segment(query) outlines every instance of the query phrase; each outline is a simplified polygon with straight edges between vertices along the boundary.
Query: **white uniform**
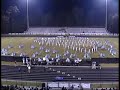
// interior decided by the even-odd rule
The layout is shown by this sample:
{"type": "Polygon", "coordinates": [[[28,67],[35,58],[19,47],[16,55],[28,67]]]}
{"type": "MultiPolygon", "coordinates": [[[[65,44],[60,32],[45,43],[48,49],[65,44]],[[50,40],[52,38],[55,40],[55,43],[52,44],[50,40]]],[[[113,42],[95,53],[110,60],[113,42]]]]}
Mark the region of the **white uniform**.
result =
{"type": "Polygon", "coordinates": [[[23,58],[23,64],[25,64],[25,58],[23,58]]]}

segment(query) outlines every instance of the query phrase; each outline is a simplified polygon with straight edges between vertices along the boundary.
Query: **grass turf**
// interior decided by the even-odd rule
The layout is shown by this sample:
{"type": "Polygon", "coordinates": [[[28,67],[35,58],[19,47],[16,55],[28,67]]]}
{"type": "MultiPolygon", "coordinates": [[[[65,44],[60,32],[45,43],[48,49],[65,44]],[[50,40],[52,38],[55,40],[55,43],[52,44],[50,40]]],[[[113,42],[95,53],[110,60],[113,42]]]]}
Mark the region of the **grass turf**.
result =
{"type": "Polygon", "coordinates": [[[119,66],[118,62],[117,64],[105,64],[104,63],[100,64],[101,66],[105,68],[105,67],[109,68],[110,67],[119,67],[119,66]]]}
{"type": "MultiPolygon", "coordinates": [[[[15,64],[15,62],[2,61],[1,60],[1,65],[7,65],[14,66],[15,64]]],[[[21,62],[17,62],[16,65],[19,66],[24,64],[21,62]]]]}
{"type": "MultiPolygon", "coordinates": [[[[47,53],[43,50],[39,50],[39,49],[41,45],[37,44],[39,43],[34,43],[34,41],[35,37],[2,37],[1,42],[1,48],[7,48],[9,44],[10,45],[14,46],[12,49],[11,47],[8,51],[10,55],[12,52],[16,52],[18,56],[19,55],[21,54],[19,53],[25,52],[23,53],[27,53],[28,56],[31,57],[33,53],[37,52],[35,51],[39,52],[39,55],[36,57],[44,57],[47,53]],[[21,49],[17,47],[21,44],[25,45],[23,46],[25,47],[21,49]],[[31,45],[35,45],[36,47],[35,49],[31,49],[31,47],[30,49],[31,45]]],[[[119,46],[118,38],[97,38],[89,37],[89,39],[94,39],[95,41],[95,39],[99,40],[103,42],[106,40],[109,40],[113,45],[116,49],[116,50],[120,50],[119,49],[118,45],[119,46]]],[[[66,49],[61,46],[59,47],[55,45],[52,46],[46,45],[46,49],[47,48],[53,49],[54,48],[59,51],[60,54],[63,55],[65,50],[66,49]]],[[[80,51],[75,52],[75,50],[70,50],[72,49],[68,50],[72,53],[76,53],[79,58],[83,59],[84,53],[78,52],[80,51]]],[[[105,54],[107,58],[114,58],[108,51],[104,50],[99,50],[99,51],[104,53],[105,54]]],[[[94,53],[90,56],[93,58],[99,58],[99,54],[98,53],[94,53]]],[[[119,51],[117,51],[116,59],[117,58],[119,57],[119,51]]],[[[55,57],[55,54],[53,54],[50,52],[47,54],[51,54],[52,57],[55,57]]],[[[45,46],[45,45],[46,44],[42,45],[45,46]]]]}
{"type": "Polygon", "coordinates": [[[20,81],[12,81],[4,80],[6,81],[2,81],[1,84],[4,85],[12,85],[25,86],[37,86],[41,87],[42,85],[42,83],[40,82],[32,82],[20,81]]]}
{"type": "Polygon", "coordinates": [[[91,87],[94,88],[114,88],[112,87],[117,88],[119,88],[119,83],[115,83],[111,84],[113,83],[108,84],[104,84],[104,83],[99,84],[95,83],[97,84],[91,84],[91,87]]]}

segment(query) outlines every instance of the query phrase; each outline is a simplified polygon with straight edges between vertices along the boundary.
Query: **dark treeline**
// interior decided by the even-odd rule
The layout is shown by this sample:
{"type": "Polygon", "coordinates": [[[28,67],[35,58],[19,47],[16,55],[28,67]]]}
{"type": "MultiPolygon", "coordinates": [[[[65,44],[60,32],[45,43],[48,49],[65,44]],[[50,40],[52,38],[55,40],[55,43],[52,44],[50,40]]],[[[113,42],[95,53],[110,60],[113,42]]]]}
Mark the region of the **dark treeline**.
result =
{"type": "MultiPolygon", "coordinates": [[[[66,26],[71,27],[105,27],[105,14],[106,16],[105,9],[105,0],[64,0],[29,0],[29,11],[30,27],[37,27],[35,26],[44,27],[62,27],[66,26]]],[[[2,33],[17,32],[24,32],[26,29],[26,1],[28,0],[2,0],[2,22],[2,33]],[[15,8],[11,10],[10,6],[16,6],[18,10],[18,12],[14,12],[16,8],[15,8]],[[12,13],[10,14],[5,11],[9,11],[12,13]]],[[[112,0],[109,2],[108,3],[108,30],[111,32],[118,33],[118,0],[113,0],[115,1],[111,3],[112,0]]]]}

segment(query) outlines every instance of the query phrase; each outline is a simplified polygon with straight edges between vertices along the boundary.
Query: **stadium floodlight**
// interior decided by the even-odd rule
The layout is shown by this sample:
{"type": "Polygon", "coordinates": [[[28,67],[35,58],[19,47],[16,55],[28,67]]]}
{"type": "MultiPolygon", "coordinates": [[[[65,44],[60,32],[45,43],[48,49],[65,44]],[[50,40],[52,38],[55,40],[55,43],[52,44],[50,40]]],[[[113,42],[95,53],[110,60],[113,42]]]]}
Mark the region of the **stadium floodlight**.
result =
{"type": "Polygon", "coordinates": [[[29,28],[29,4],[28,0],[27,1],[27,31],[29,28]]]}
{"type": "Polygon", "coordinates": [[[107,12],[107,7],[108,3],[107,5],[108,0],[106,0],[105,4],[106,2],[106,18],[105,22],[106,20],[105,27],[107,31],[107,14],[108,10],[107,12]]]}
{"type": "Polygon", "coordinates": [[[108,2],[112,1],[110,0],[105,0],[106,6],[105,4],[106,8],[106,14],[105,27],[108,32],[107,28],[108,26],[107,23],[108,25],[107,19],[108,21],[108,2]]]}
{"type": "Polygon", "coordinates": [[[105,16],[106,14],[105,19],[105,29],[107,30],[108,25],[106,24],[108,24],[107,19],[108,21],[108,2],[112,1],[110,0],[98,0],[104,2],[105,4],[105,16]]]}

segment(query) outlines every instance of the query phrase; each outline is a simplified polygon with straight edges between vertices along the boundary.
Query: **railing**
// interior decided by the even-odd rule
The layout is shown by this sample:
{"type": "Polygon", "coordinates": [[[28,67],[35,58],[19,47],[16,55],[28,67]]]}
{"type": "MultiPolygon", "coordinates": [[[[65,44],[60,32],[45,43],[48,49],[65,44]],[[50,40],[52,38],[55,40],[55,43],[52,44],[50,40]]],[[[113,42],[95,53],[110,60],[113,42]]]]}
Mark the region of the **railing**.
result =
{"type": "Polygon", "coordinates": [[[9,36],[7,37],[12,36],[17,36],[15,37],[20,36],[36,36],[34,35],[43,36],[68,36],[66,35],[71,36],[113,36],[117,37],[120,35],[118,34],[114,34],[110,33],[112,34],[106,33],[10,33],[8,34],[2,34],[2,37],[7,36],[5,37],[9,36]]]}

